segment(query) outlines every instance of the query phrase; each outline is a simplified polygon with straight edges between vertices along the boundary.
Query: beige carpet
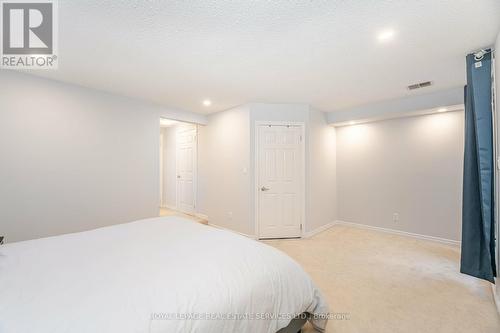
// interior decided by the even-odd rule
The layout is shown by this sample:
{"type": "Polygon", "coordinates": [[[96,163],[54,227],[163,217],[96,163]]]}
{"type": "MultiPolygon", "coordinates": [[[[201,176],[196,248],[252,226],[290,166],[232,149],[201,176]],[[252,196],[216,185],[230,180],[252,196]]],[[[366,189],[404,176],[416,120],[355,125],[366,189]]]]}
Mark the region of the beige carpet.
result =
{"type": "MultiPolygon", "coordinates": [[[[266,243],[284,251],[300,263],[324,293],[333,312],[348,314],[349,320],[330,320],[327,332],[342,333],[389,333],[393,332],[416,333],[500,333],[500,317],[496,311],[489,284],[479,280],[459,273],[459,249],[437,243],[377,232],[342,226],[336,226],[309,239],[265,241],[266,243]]],[[[313,332],[312,328],[307,328],[305,332],[313,332]]]]}

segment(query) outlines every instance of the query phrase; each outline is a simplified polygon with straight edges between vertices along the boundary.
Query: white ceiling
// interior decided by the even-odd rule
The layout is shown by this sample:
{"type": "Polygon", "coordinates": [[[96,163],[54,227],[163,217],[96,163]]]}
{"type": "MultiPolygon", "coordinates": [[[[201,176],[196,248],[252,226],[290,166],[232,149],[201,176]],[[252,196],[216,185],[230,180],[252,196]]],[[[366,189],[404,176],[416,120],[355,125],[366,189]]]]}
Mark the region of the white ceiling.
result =
{"type": "Polygon", "coordinates": [[[467,52],[492,44],[500,28],[500,0],[301,0],[250,1],[246,0],[150,1],[115,0],[59,0],[59,70],[36,73],[43,76],[156,102],[166,106],[202,113],[215,112],[248,102],[271,102],[308,103],[324,111],[335,111],[384,100],[442,90],[463,85],[465,81],[464,58],[467,52]],[[377,33],[388,28],[394,29],[397,35],[392,42],[382,44],[377,41],[377,33]],[[429,80],[435,83],[433,87],[410,93],[404,88],[409,84],[429,80]],[[214,103],[209,107],[202,106],[202,101],[208,98],[214,103]]]}

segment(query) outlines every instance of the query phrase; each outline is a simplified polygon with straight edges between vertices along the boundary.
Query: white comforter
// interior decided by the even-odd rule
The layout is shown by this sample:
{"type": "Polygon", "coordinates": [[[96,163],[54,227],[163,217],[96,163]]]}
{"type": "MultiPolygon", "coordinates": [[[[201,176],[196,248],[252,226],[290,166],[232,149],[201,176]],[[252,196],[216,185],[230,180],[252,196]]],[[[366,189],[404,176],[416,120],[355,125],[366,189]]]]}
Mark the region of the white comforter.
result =
{"type": "MultiPolygon", "coordinates": [[[[133,333],[151,332],[174,333],[200,332],[207,333],[274,333],[289,324],[289,315],[305,312],[325,315],[329,310],[319,291],[297,263],[274,248],[235,234],[174,217],[151,219],[84,232],[0,246],[0,333],[63,333],[133,333]]],[[[325,327],[326,320],[312,320],[320,331],[325,327]]]]}

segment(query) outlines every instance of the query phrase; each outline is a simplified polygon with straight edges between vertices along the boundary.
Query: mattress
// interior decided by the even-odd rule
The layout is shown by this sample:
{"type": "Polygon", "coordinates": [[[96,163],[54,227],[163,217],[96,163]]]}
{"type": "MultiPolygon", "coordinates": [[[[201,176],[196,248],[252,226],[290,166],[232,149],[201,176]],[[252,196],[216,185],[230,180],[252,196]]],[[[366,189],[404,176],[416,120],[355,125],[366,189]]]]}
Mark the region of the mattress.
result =
{"type": "Polygon", "coordinates": [[[295,315],[306,312],[312,315],[311,321],[318,331],[324,331],[328,307],[320,291],[297,263],[279,250],[237,234],[203,225],[177,217],[161,217],[71,234],[8,244],[0,246],[0,333],[29,332],[45,333],[62,332],[81,333],[85,332],[102,333],[116,332],[125,333],[153,332],[274,333],[287,326],[295,315]]]}

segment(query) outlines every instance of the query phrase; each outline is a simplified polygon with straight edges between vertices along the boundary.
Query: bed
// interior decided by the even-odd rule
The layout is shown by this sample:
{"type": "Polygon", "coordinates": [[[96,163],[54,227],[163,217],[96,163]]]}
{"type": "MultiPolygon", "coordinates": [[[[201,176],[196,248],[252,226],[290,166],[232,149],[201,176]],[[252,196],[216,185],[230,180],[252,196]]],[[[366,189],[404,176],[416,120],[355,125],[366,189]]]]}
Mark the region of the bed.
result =
{"type": "Polygon", "coordinates": [[[191,332],[216,333],[296,333],[305,322],[305,316],[293,319],[297,315],[305,313],[318,332],[325,330],[328,307],[321,293],[297,263],[281,252],[271,247],[243,236],[176,217],[161,217],[71,234],[3,245],[0,248],[0,332],[75,333],[91,332],[95,333],[126,332],[183,333],[191,332]]]}

